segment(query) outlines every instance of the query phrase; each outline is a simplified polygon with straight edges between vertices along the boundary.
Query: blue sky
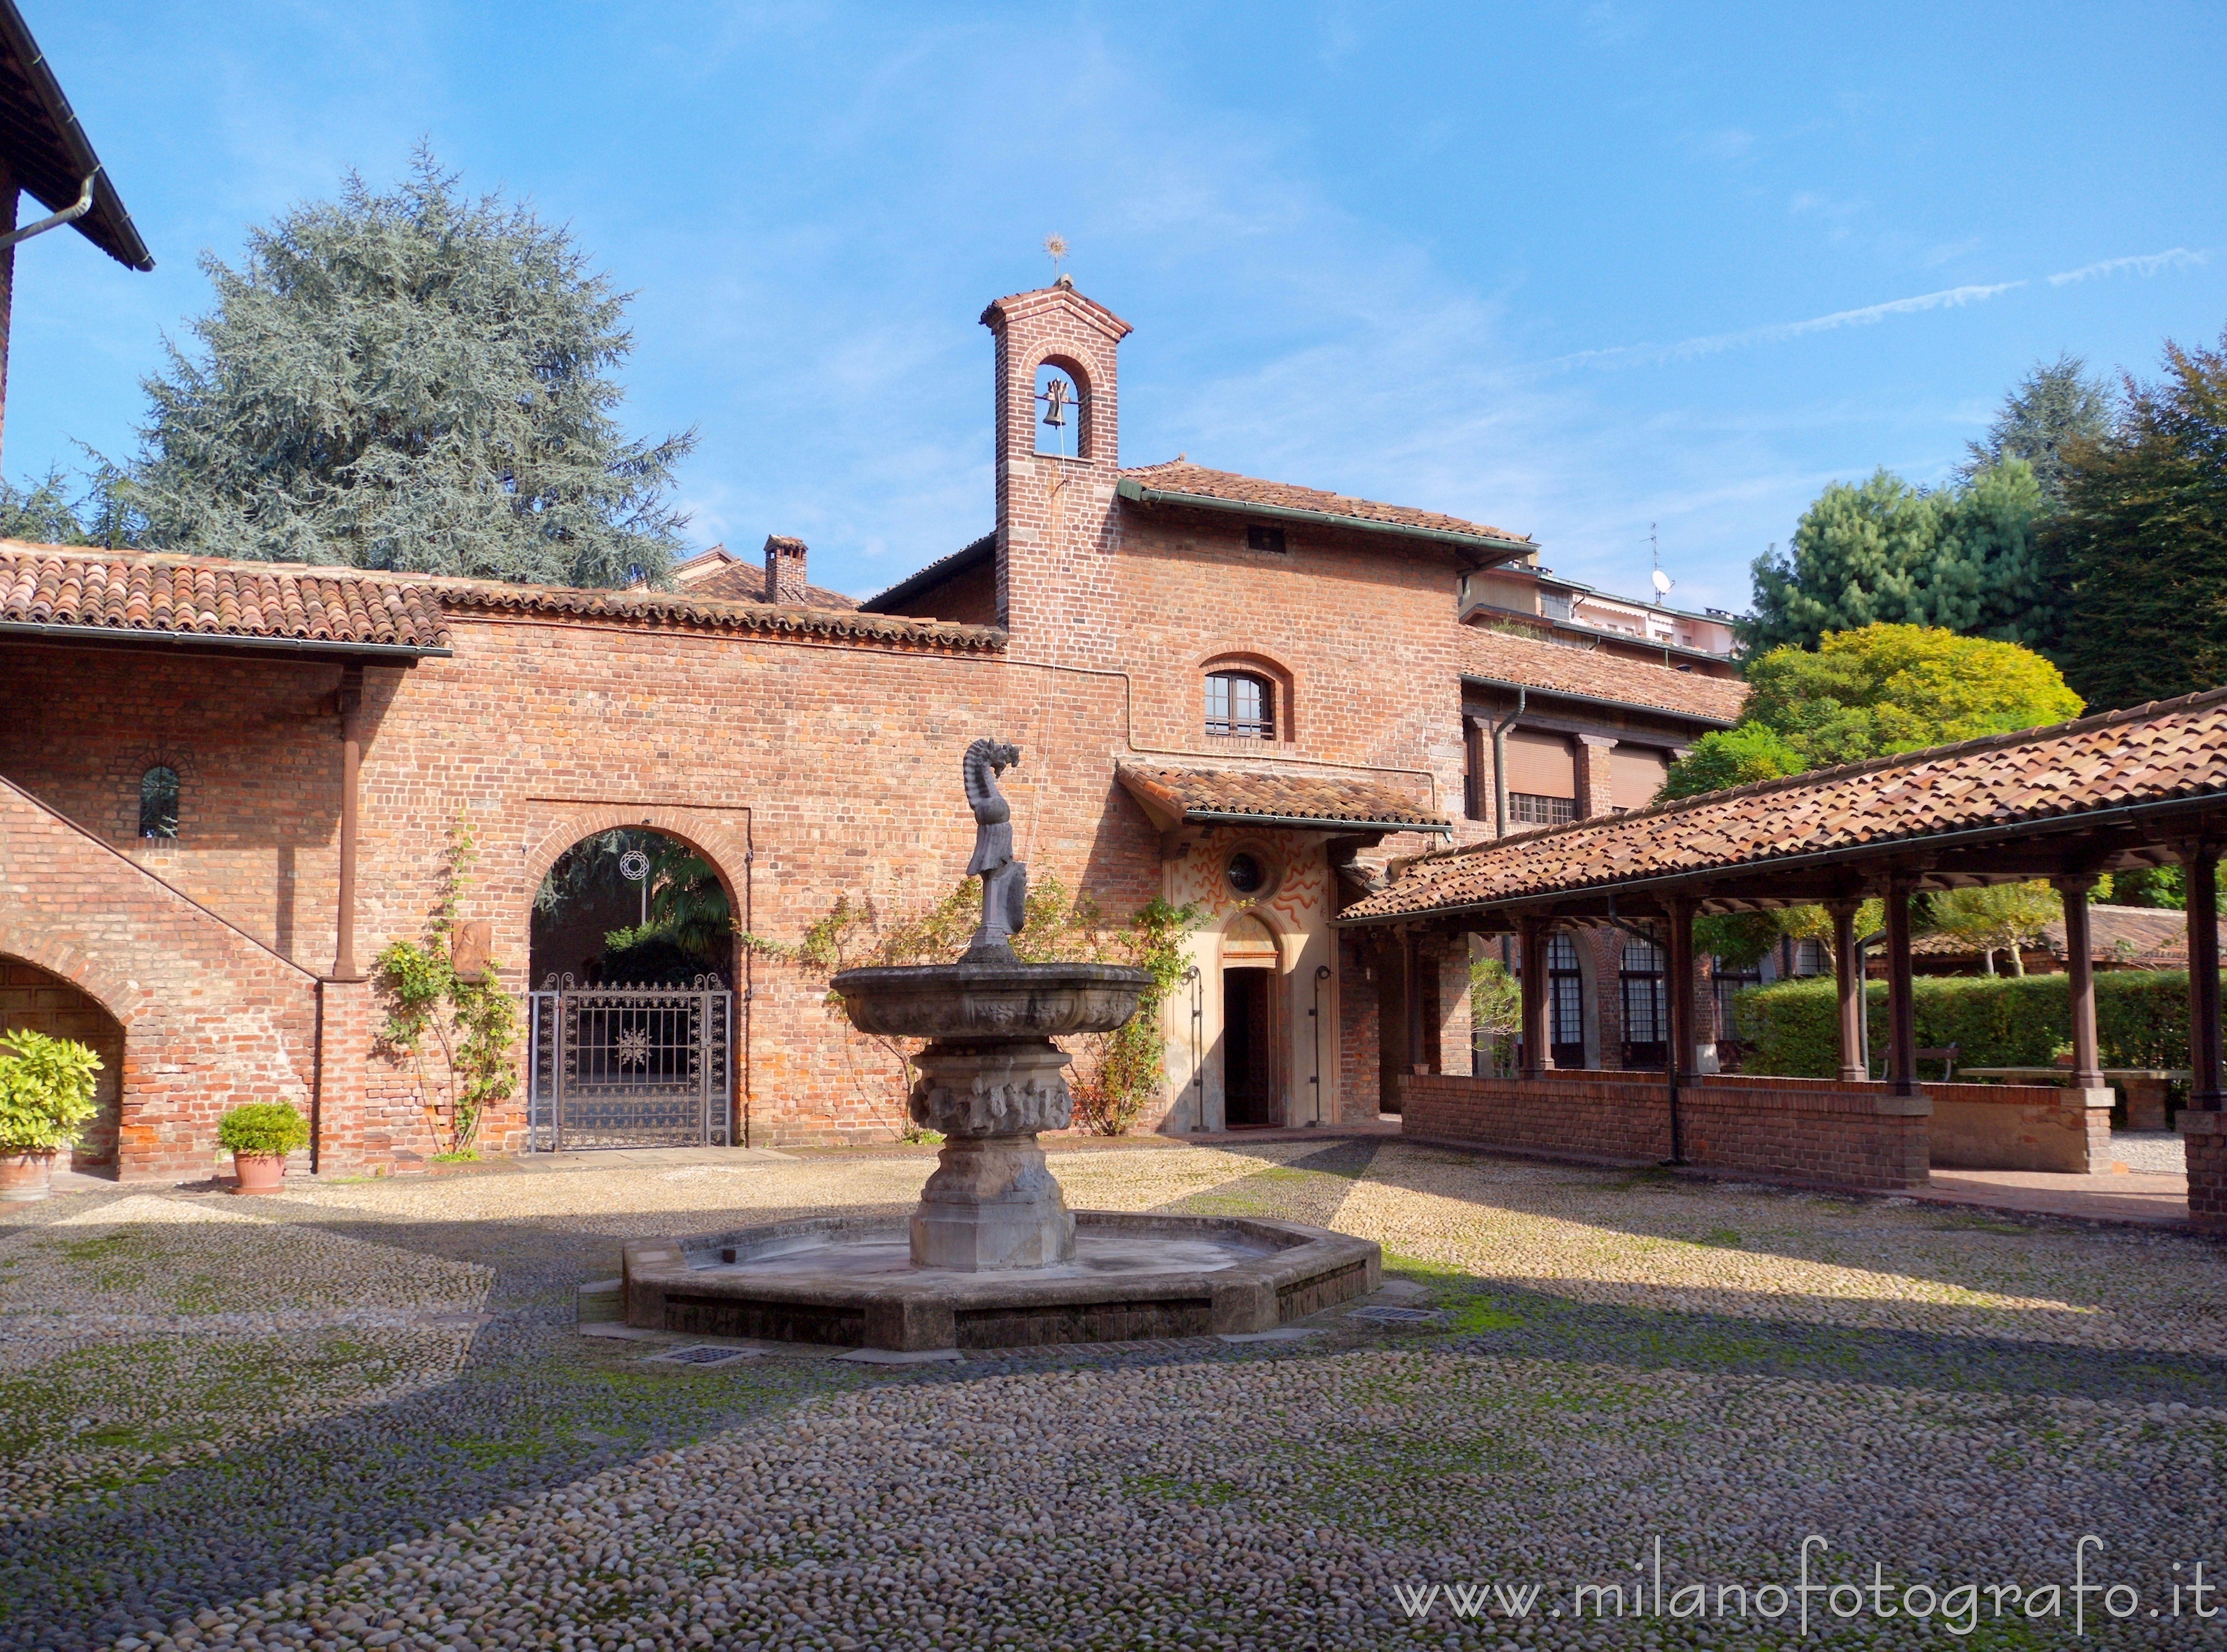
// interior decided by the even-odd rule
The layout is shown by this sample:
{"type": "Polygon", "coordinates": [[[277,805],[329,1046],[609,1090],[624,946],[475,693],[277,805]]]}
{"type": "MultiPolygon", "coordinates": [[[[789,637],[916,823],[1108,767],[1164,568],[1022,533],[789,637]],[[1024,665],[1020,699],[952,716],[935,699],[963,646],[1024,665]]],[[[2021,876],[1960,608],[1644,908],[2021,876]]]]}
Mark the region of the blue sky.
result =
{"type": "Polygon", "coordinates": [[[986,530],[992,517],[988,298],[1045,283],[1044,234],[1066,235],[1077,284],[1137,327],[1123,350],[1123,461],[1173,457],[1451,512],[1536,536],[1554,568],[1617,590],[1645,588],[1651,522],[1681,605],[1745,607],[1748,564],[1828,482],[1888,466],[1920,482],[1943,479],[2020,373],[2063,349],[2148,374],[2165,336],[2213,343],[2227,324],[2226,10],[2215,5],[1526,6],[625,5],[21,3],[161,265],[130,274],[65,233],[21,249],[4,454],[11,480],[77,457],[72,439],[128,453],[161,339],[207,304],[198,253],[237,258],[245,226],[332,188],[345,169],[391,182],[421,136],[475,188],[501,187],[565,222],[635,300],[626,421],[637,434],[700,428],[681,480],[694,542],[754,551],[769,531],[807,538],[816,582],[868,593],[986,530]]]}

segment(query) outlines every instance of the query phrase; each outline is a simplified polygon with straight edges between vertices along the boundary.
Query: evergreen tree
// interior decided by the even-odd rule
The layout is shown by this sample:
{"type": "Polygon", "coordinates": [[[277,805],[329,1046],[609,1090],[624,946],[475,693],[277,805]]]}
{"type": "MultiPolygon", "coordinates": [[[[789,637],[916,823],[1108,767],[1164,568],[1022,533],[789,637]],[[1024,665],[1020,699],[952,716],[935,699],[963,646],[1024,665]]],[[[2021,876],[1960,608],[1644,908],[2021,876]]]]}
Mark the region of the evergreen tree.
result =
{"type": "Polygon", "coordinates": [[[2022,460],[2031,468],[2048,509],[2053,512],[2062,502],[2064,452],[2071,445],[2100,441],[2110,433],[2113,410],[2109,387],[2103,379],[2087,376],[2084,359],[2066,353],[2052,363],[2038,363],[2007,396],[1983,441],[1967,444],[1969,458],[1962,474],[1969,479],[2011,457],[2022,460]]]}
{"type": "Polygon", "coordinates": [[[590,269],[568,232],[494,195],[470,201],[423,150],[396,192],[379,195],[351,174],[337,202],[309,203],[252,233],[241,268],[204,257],[216,306],[192,326],[201,348],[191,356],[173,346],[167,370],[145,381],[153,408],[132,489],[150,545],[193,552],[603,587],[665,576],[684,518],[666,501],[674,463],[693,446],[692,431],[652,443],[626,440],[612,416],[622,393],[610,374],[632,348],[621,322],[627,299],[590,269]]]}
{"type": "Polygon", "coordinates": [[[2067,451],[2064,512],[2049,530],[2046,548],[2071,590],[2059,654],[2069,679],[2093,704],[2123,707],[2227,684],[2227,335],[2219,350],[2186,349],[2167,341],[2164,378],[2147,386],[2127,379],[2122,418],[2110,441],[2077,443],[2067,451]]]}
{"type": "Polygon", "coordinates": [[[24,489],[0,479],[0,538],[45,545],[74,545],[85,543],[84,532],[70,495],[68,479],[60,466],[54,466],[24,489]]]}
{"type": "Polygon", "coordinates": [[[1743,642],[1752,654],[1786,646],[1814,647],[1823,635],[1880,623],[1919,626],[2031,644],[2047,636],[2049,604],[2034,533],[2045,506],[2032,469],[2013,456],[1943,491],[1919,490],[1883,469],[1860,486],[1835,482],[1803,513],[1787,555],[1767,555],[1754,563],[1754,613],[1740,625],[1743,642]]]}

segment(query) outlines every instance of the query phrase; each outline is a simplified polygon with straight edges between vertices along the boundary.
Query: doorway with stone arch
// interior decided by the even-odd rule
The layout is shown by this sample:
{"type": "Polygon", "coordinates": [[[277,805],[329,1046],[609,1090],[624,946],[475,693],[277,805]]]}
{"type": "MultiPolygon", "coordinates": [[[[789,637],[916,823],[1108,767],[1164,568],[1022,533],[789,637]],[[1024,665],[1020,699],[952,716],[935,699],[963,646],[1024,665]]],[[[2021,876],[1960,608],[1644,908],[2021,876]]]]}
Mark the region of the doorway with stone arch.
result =
{"type": "Polygon", "coordinates": [[[1222,992],[1222,1049],[1225,1128],[1232,1130],[1281,1127],[1286,1122],[1282,958],[1278,939],[1259,915],[1247,911],[1235,917],[1222,934],[1220,960],[1222,992]]]}

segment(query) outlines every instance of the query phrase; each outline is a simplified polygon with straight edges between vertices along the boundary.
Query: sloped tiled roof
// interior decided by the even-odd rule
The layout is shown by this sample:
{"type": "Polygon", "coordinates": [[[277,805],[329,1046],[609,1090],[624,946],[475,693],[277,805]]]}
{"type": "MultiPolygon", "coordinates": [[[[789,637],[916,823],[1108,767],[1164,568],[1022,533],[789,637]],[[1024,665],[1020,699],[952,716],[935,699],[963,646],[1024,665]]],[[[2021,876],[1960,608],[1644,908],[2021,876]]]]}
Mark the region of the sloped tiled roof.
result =
{"type": "Polygon", "coordinates": [[[73,549],[0,541],[0,628],[29,626],[116,638],[133,633],[239,641],[285,640],[313,645],[446,648],[450,617],[476,613],[535,613],[716,631],[821,637],[967,653],[1002,651],[1005,633],[993,628],[687,594],[543,586],[294,564],[73,549]]]}
{"type": "Polygon", "coordinates": [[[1392,787],[1348,778],[1242,771],[1148,767],[1123,764],[1118,771],[1121,783],[1161,815],[1209,824],[1249,819],[1332,829],[1352,827],[1446,832],[1452,823],[1392,787]]]}
{"type": "Polygon", "coordinates": [[[1743,680],[1684,672],[1597,650],[1586,650],[1472,625],[1464,625],[1457,646],[1464,674],[1496,683],[1511,683],[1548,692],[1561,692],[1728,724],[1737,720],[1750,690],[1743,680]]]}
{"type": "MultiPolygon", "coordinates": [[[[2186,964],[2186,914],[2173,909],[2120,906],[2100,903],[2090,904],[2091,962],[2141,968],[2184,968],[2186,964]]],[[[1937,932],[1912,937],[1913,955],[1977,959],[1980,948],[1966,937],[1937,932]]],[[[2045,924],[2040,936],[2041,948],[2059,960],[2066,956],[2065,931],[2061,919],[2045,924]]],[[[2227,922],[2221,925],[2222,942],[2227,942],[2227,922]]]]}
{"type": "Polygon", "coordinates": [[[428,585],[364,575],[348,570],[72,550],[0,540],[0,623],[77,628],[112,633],[136,632],[427,649],[445,648],[448,641],[441,604],[428,585]]]}
{"type": "Polygon", "coordinates": [[[896,603],[909,601],[915,596],[991,558],[996,549],[995,532],[981,536],[960,550],[935,561],[858,604],[865,611],[884,611],[896,603]]]}
{"type": "Polygon", "coordinates": [[[2123,711],[1679,800],[1625,816],[1576,822],[1422,857],[1391,887],[1347,910],[1346,919],[1363,921],[1480,906],[1666,877],[1760,867],[1794,857],[1919,841],[1947,833],[2098,814],[2144,803],[2213,798],[2227,815],[2227,688],[2123,711]]]}
{"type": "MultiPolygon", "coordinates": [[[[687,596],[756,602],[763,600],[766,574],[763,564],[734,555],[720,545],[673,567],[674,582],[687,596]]],[[[858,599],[831,589],[807,584],[803,589],[802,606],[827,610],[848,610],[858,608],[858,599]]]]}
{"type": "Polygon", "coordinates": [[[1180,458],[1156,465],[1123,469],[1120,478],[1155,492],[1346,519],[1358,522],[1496,542],[1507,546],[1528,545],[1528,537],[1446,514],[1374,501],[1292,484],[1277,482],[1205,468],[1180,458]]]}

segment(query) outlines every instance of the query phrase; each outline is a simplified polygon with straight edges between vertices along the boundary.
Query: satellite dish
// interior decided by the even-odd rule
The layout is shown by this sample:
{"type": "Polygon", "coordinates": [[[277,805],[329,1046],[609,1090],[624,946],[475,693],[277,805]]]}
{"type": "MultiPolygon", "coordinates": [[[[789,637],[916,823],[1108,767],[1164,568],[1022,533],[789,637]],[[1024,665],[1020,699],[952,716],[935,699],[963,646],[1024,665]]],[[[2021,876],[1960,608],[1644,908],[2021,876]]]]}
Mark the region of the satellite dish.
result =
{"type": "Polygon", "coordinates": [[[1652,573],[1652,584],[1658,598],[1666,596],[1673,587],[1674,583],[1669,576],[1658,568],[1652,573]]]}

